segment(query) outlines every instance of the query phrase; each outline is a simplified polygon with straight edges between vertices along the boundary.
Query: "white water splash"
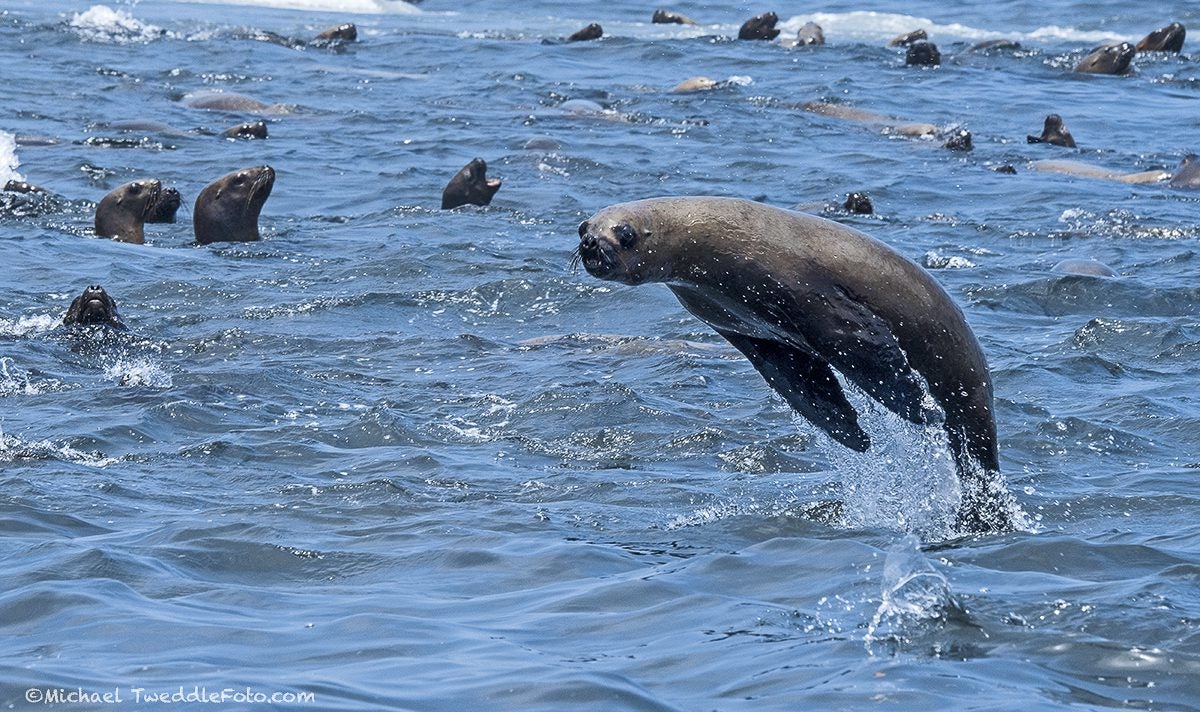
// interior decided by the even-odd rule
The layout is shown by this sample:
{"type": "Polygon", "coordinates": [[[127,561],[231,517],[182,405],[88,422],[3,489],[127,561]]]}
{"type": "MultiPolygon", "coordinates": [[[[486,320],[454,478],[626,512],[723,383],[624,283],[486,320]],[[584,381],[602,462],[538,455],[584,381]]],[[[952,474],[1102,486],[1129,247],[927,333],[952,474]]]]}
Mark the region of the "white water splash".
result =
{"type": "Polygon", "coordinates": [[[25,181],[24,177],[15,170],[21,164],[16,154],[16,143],[14,135],[0,130],[0,188],[10,180],[25,181]]]}
{"type": "Polygon", "coordinates": [[[0,463],[7,463],[25,460],[56,460],[97,467],[105,467],[119,461],[114,458],[106,457],[99,453],[81,451],[64,444],[54,442],[48,439],[36,440],[26,440],[18,436],[9,435],[0,430],[0,463]]]}
{"type": "Polygon", "coordinates": [[[889,549],[885,560],[882,583],[882,600],[867,628],[864,640],[868,653],[874,655],[874,644],[881,642],[903,644],[909,641],[923,623],[942,620],[950,613],[961,608],[952,595],[948,580],[932,566],[920,550],[918,540],[910,533],[889,549]]]}
{"type": "Polygon", "coordinates": [[[132,358],[118,358],[104,366],[104,377],[123,386],[144,386],[160,388],[169,388],[172,384],[171,374],[161,366],[146,359],[132,358]]]}
{"type": "Polygon", "coordinates": [[[45,379],[35,380],[29,372],[16,365],[12,358],[6,357],[0,357],[0,397],[5,397],[27,395],[34,395],[65,390],[66,386],[62,382],[52,379],[45,379]]]}
{"type": "Polygon", "coordinates": [[[941,23],[929,18],[893,13],[856,11],[845,13],[816,13],[809,15],[798,15],[782,21],[778,25],[784,35],[793,35],[809,20],[820,25],[830,42],[849,40],[863,42],[878,43],[917,29],[925,29],[934,42],[957,40],[974,42],[995,39],[1010,39],[1035,43],[1053,41],[1096,43],[1108,40],[1128,40],[1137,41],[1138,37],[1122,37],[1106,31],[1091,31],[1054,25],[1044,26],[1028,32],[1010,32],[977,28],[957,23],[941,23]]]}
{"type": "Polygon", "coordinates": [[[402,0],[187,0],[194,3],[251,6],[305,11],[359,14],[418,14],[422,11],[415,6],[402,0]]]}
{"type": "Polygon", "coordinates": [[[48,315],[35,315],[33,316],[23,316],[16,319],[0,319],[0,336],[24,337],[29,335],[47,333],[61,325],[61,319],[48,315]]]}
{"type": "Polygon", "coordinates": [[[69,24],[84,39],[95,42],[112,42],[116,43],[147,42],[161,37],[166,33],[163,29],[153,25],[142,23],[123,10],[116,10],[104,5],[95,5],[83,12],[74,14],[69,24]]]}

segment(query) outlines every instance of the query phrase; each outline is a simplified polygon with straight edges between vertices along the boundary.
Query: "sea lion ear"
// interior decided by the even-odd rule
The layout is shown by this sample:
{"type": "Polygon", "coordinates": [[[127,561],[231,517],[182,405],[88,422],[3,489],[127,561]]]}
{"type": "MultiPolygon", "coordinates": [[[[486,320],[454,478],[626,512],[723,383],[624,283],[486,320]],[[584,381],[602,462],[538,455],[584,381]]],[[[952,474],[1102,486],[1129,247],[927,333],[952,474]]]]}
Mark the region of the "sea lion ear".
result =
{"type": "Polygon", "coordinates": [[[578,230],[580,238],[586,237],[585,236],[589,227],[589,222],[585,220],[580,225],[578,230]]]}

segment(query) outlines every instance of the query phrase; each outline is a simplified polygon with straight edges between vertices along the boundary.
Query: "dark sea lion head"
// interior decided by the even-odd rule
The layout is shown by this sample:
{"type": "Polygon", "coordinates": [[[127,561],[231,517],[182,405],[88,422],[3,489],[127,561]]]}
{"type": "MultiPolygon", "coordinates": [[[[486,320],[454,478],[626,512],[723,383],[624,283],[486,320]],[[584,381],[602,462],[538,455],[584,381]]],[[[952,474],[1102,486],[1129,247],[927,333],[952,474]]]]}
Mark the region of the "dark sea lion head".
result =
{"type": "Polygon", "coordinates": [[[105,195],[97,206],[95,217],[95,231],[97,235],[135,244],[142,244],[144,240],[144,222],[152,215],[162,189],[160,181],[152,178],[130,182],[119,186],[105,195]]]}
{"type": "Polygon", "coordinates": [[[355,24],[351,23],[345,23],[327,29],[319,33],[314,39],[318,42],[352,42],[357,40],[357,29],[355,24]]]}
{"type": "Polygon", "coordinates": [[[604,209],[579,225],[580,243],[572,261],[573,265],[581,263],[589,274],[598,278],[632,285],[666,281],[670,278],[672,259],[660,249],[664,226],[658,225],[652,201],[614,205],[604,209]]]}
{"type": "Polygon", "coordinates": [[[849,213],[858,214],[871,214],[874,212],[872,202],[867,194],[856,192],[847,195],[842,208],[849,213]]]}
{"type": "Polygon", "coordinates": [[[176,219],[176,213],[181,204],[181,196],[178,190],[173,187],[161,189],[152,202],[144,222],[149,223],[174,223],[176,219]]]}
{"type": "Polygon", "coordinates": [[[944,148],[957,151],[971,151],[973,148],[973,141],[971,133],[965,129],[959,129],[950,133],[950,134],[943,144],[944,148]]]}
{"type": "Polygon", "coordinates": [[[449,182],[443,190],[442,209],[449,209],[468,204],[487,206],[500,188],[502,183],[501,179],[490,179],[486,177],[487,165],[483,159],[475,158],[462,168],[449,182]]]}
{"type": "Polygon", "coordinates": [[[1043,131],[1040,136],[1027,136],[1028,143],[1045,143],[1072,148],[1076,147],[1075,141],[1059,115],[1051,114],[1045,118],[1043,131]]]}
{"type": "Polygon", "coordinates": [[[263,205],[270,195],[275,179],[275,171],[269,166],[257,166],[243,169],[229,173],[206,186],[197,197],[193,212],[194,231],[197,242],[201,244],[223,241],[252,241],[260,239],[258,228],[258,219],[263,205]]]}
{"type": "Polygon", "coordinates": [[[1183,159],[1171,178],[1168,184],[1174,188],[1193,189],[1200,189],[1200,157],[1195,154],[1188,154],[1183,159]]]}
{"type": "Polygon", "coordinates": [[[63,318],[63,325],[104,325],[121,330],[127,329],[119,318],[116,301],[99,285],[89,285],[72,302],[63,318]]]}
{"type": "Polygon", "coordinates": [[[601,25],[597,23],[592,23],[569,36],[566,40],[568,42],[575,42],[595,40],[601,38],[604,33],[601,25]]]}
{"type": "Polygon", "coordinates": [[[940,64],[941,55],[937,47],[933,43],[926,40],[921,40],[909,44],[906,53],[906,65],[911,66],[936,66],[940,64]]]}
{"type": "Polygon", "coordinates": [[[1175,22],[1168,26],[1155,30],[1138,42],[1135,49],[1140,52],[1149,51],[1158,51],[1178,53],[1182,51],[1182,47],[1186,36],[1186,29],[1181,23],[1175,22]]]}
{"type": "Polygon", "coordinates": [[[739,29],[738,38],[744,40],[773,40],[780,34],[780,30],[775,27],[778,21],[778,16],[773,12],[767,12],[747,20],[739,29]]]}
{"type": "Polygon", "coordinates": [[[1078,63],[1074,71],[1082,73],[1120,75],[1130,71],[1132,61],[1136,53],[1134,46],[1127,42],[1120,42],[1101,46],[1094,49],[1078,63]]]}
{"type": "Polygon", "coordinates": [[[229,128],[222,132],[222,136],[226,138],[237,139],[266,139],[268,136],[267,123],[262,120],[250,122],[245,122],[229,128]]]}

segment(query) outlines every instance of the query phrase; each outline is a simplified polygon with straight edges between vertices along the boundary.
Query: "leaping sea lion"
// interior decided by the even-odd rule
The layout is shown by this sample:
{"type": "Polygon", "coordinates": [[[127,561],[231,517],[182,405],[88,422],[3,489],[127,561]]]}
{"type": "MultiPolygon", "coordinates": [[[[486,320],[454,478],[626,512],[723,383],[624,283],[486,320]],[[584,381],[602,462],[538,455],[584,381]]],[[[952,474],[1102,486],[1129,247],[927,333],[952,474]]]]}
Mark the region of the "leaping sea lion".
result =
{"type": "Polygon", "coordinates": [[[740,199],[713,197],[678,197],[644,200],[607,207],[580,225],[577,258],[592,276],[631,285],[664,282],[687,310],[708,324],[746,356],[763,377],[798,412],[847,448],[863,452],[872,445],[835,372],[892,412],[915,424],[940,424],[947,435],[964,491],[957,521],[960,531],[991,531],[1011,527],[1011,515],[977,469],[999,472],[991,380],[984,354],[959,308],[929,273],[888,246],[856,230],[828,220],[740,199]]]}
{"type": "Polygon", "coordinates": [[[259,241],[258,219],[263,205],[271,193],[276,174],[269,165],[241,169],[225,175],[205,187],[197,197],[193,211],[194,230],[196,241],[201,244],[224,241],[259,241]]]}
{"type": "Polygon", "coordinates": [[[99,285],[90,285],[84,289],[82,293],[73,300],[62,320],[63,325],[103,325],[122,331],[128,330],[126,326],[120,321],[117,311],[117,302],[99,285]]]}

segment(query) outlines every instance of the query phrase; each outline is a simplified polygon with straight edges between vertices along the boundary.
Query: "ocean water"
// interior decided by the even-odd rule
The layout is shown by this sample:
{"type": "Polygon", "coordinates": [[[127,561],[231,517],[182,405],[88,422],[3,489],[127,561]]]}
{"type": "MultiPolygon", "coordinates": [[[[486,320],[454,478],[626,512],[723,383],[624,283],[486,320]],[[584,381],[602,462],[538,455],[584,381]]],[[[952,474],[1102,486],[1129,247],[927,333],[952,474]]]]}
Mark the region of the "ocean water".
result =
{"type": "Polygon", "coordinates": [[[1097,42],[1136,39],[1176,19],[1200,32],[1195,4],[1005,0],[989,3],[676,4],[698,27],[652,25],[644,2],[319,0],[210,4],[157,1],[99,4],[11,0],[0,13],[0,58],[6,68],[0,115],[0,181],[18,177],[54,192],[52,197],[0,195],[0,705],[7,709],[144,709],[161,695],[175,708],[355,710],[1200,709],[1200,193],[1033,171],[1037,159],[1078,159],[1120,172],[1173,168],[1200,145],[1200,45],[1189,39],[1182,55],[1139,55],[1130,77],[1080,76],[1069,70],[1097,42]],[[966,313],[988,356],[994,381],[1004,484],[1019,505],[1018,531],[962,538],[947,525],[958,495],[938,440],[875,410],[866,417],[877,447],[853,457],[793,414],[734,349],[682,309],[665,287],[606,284],[569,267],[579,222],[610,203],[662,195],[732,195],[817,212],[867,232],[928,267],[966,313]],[[257,244],[194,245],[190,206],[203,185],[233,169],[267,163],[278,173],[257,244]],[[177,224],[147,226],[147,245],[127,245],[93,235],[94,204],[113,186],[153,176],[184,194],[177,224]],[[802,110],[818,99],[974,136],[971,152],[802,110]],[[58,323],[72,297],[97,282],[117,299],[129,333],[67,332],[58,323]],[[490,206],[439,210],[441,187],[474,156],[504,183],[490,206]],[[816,49],[731,40],[743,19],[774,8],[787,37],[815,18],[829,43],[816,49]],[[263,116],[192,110],[180,98],[202,90],[238,91],[279,107],[263,116]],[[889,38],[923,26],[944,56],[939,68],[907,68],[889,38]],[[1080,148],[1026,144],[1049,112],[1062,115],[1080,148]],[[358,24],[359,42],[322,48],[303,41],[345,20],[358,24]],[[1118,273],[1112,279],[1055,273],[1064,258],[1099,259],[1118,273]],[[268,121],[269,139],[230,141],[212,134],[252,117],[268,121]],[[852,216],[836,208],[849,191],[869,192],[877,213],[852,216]],[[669,89],[696,74],[724,82],[717,91],[677,95],[669,89]],[[604,25],[603,40],[568,45],[559,40],[592,21],[604,25]],[[1017,50],[967,51],[994,37],[1019,40],[1017,50]],[[164,125],[132,133],[113,126],[130,120],[164,125]]]}

